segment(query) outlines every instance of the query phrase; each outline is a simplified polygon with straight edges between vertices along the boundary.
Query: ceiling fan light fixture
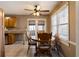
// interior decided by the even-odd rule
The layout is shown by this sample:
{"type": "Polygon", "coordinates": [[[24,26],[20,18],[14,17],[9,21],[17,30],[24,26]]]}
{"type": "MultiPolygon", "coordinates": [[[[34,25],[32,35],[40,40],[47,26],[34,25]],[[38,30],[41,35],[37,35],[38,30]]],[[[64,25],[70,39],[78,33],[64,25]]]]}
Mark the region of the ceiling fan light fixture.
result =
{"type": "Polygon", "coordinates": [[[33,13],[34,16],[36,16],[36,13],[33,13]]]}
{"type": "Polygon", "coordinates": [[[38,17],[40,15],[38,11],[36,14],[38,17]]]}
{"type": "Polygon", "coordinates": [[[36,5],[33,7],[36,7],[32,10],[28,9],[23,9],[29,11],[33,11],[33,13],[31,13],[31,15],[36,16],[38,16],[43,15],[39,13],[42,12],[49,12],[49,10],[40,10],[40,5],[36,5]]]}
{"type": "Polygon", "coordinates": [[[35,16],[39,16],[40,15],[39,12],[34,12],[33,15],[35,16]]]}
{"type": "Polygon", "coordinates": [[[10,19],[10,17],[5,17],[6,19],[10,19]]]}
{"type": "Polygon", "coordinates": [[[40,10],[40,6],[38,4],[37,9],[38,10],[40,10]]]}

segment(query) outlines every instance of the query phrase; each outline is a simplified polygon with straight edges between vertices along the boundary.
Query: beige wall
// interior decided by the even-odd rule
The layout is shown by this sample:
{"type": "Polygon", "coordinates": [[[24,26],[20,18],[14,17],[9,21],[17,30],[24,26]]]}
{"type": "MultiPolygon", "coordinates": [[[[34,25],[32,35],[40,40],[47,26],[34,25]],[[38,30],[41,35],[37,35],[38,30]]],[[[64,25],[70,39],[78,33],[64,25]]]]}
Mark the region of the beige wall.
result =
{"type": "Polygon", "coordinates": [[[2,18],[4,18],[4,14],[2,9],[0,9],[0,56],[5,56],[4,49],[4,41],[5,43],[4,38],[4,22],[3,24],[4,19],[2,18]]]}
{"type": "Polygon", "coordinates": [[[46,26],[47,24],[46,30],[47,32],[51,32],[51,26],[50,28],[51,24],[51,19],[50,18],[52,17],[48,16],[46,20],[46,26]]]}
{"type": "Polygon", "coordinates": [[[16,28],[25,29],[27,28],[27,16],[23,16],[25,15],[21,16],[16,16],[16,28]]]}
{"type": "Polygon", "coordinates": [[[76,56],[79,57],[79,1],[77,1],[76,4],[76,44],[77,42],[76,47],[76,56]]]}
{"type": "Polygon", "coordinates": [[[75,2],[69,2],[69,18],[70,30],[70,40],[74,42],[76,42],[76,11],[75,2]]]}
{"type": "MultiPolygon", "coordinates": [[[[27,17],[23,15],[17,15],[16,18],[16,28],[19,29],[26,29],[27,27],[27,17]]],[[[16,35],[16,40],[18,41],[22,40],[23,36],[19,34],[20,35],[16,35]]]]}
{"type": "MultiPolygon", "coordinates": [[[[75,9],[75,2],[71,1],[73,2],[68,2],[69,8],[69,27],[70,27],[69,31],[70,35],[69,34],[70,39],[69,40],[69,46],[67,46],[66,44],[62,44],[65,42],[62,43],[61,41],[61,44],[60,44],[63,50],[64,56],[76,56],[76,45],[75,47],[76,41],[76,24],[75,26],[76,22],[75,9]]],[[[50,15],[50,16],[54,14],[55,12],[59,10],[59,8],[60,8],[67,2],[61,2],[57,4],[52,11],[50,15]]],[[[49,27],[47,28],[49,28],[48,31],[51,31],[49,29],[51,29],[51,28],[50,24],[52,23],[48,23],[49,27]]],[[[50,22],[50,18],[51,17],[46,18],[49,19],[48,22],[50,22]]]]}

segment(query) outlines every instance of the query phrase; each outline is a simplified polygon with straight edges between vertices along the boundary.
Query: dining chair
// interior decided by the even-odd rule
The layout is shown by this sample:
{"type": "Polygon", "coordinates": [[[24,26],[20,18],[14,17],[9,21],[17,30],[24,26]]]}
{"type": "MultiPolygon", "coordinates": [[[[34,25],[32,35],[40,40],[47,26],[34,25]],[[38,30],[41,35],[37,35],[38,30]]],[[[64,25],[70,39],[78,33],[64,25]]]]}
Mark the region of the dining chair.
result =
{"type": "Polygon", "coordinates": [[[39,41],[37,45],[38,45],[37,48],[37,54],[47,54],[51,56],[51,43],[52,33],[38,33],[38,39],[39,41]]]}
{"type": "Polygon", "coordinates": [[[64,54],[62,49],[60,45],[60,38],[58,34],[53,37],[55,37],[54,44],[54,49],[59,56],[60,56],[60,53],[64,54]]]}
{"type": "Polygon", "coordinates": [[[37,42],[32,39],[30,33],[27,33],[26,37],[27,37],[28,44],[27,55],[29,51],[31,46],[35,46],[36,48],[37,42]]]}

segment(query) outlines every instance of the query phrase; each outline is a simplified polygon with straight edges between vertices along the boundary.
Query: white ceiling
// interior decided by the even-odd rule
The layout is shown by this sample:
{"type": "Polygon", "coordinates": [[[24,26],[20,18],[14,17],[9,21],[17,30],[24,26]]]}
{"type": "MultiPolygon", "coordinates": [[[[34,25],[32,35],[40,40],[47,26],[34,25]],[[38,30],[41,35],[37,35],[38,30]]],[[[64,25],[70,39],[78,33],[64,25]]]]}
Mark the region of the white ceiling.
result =
{"type": "MultiPolygon", "coordinates": [[[[5,14],[10,15],[28,15],[34,12],[32,11],[26,11],[23,9],[32,9],[33,10],[34,9],[34,5],[38,5],[39,4],[41,8],[41,10],[50,10],[51,11],[55,5],[55,4],[59,3],[55,1],[0,1],[0,8],[2,8],[4,10],[5,14]]],[[[45,15],[46,14],[50,14],[47,12],[43,12],[41,13],[45,15]]]]}

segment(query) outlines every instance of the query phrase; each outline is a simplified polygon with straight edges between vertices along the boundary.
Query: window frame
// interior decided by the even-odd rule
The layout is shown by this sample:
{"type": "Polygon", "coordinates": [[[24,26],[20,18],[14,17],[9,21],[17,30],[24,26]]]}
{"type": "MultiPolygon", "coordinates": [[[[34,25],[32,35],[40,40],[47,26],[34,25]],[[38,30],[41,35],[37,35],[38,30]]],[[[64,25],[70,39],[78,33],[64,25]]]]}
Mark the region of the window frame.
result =
{"type": "MultiPolygon", "coordinates": [[[[57,34],[59,31],[59,26],[64,25],[68,24],[66,25],[68,25],[68,39],[67,40],[60,38],[62,42],[63,40],[69,47],[68,41],[70,41],[70,26],[69,22],[70,24],[69,18],[70,20],[69,15],[69,7],[67,2],[66,4],[62,6],[62,7],[58,9],[59,10],[55,12],[51,17],[51,23],[52,21],[52,17],[56,15],[57,19],[57,26],[56,24],[57,28],[57,34]],[[67,6],[68,8],[68,23],[67,23],[59,24],[58,15],[61,11],[65,9],[67,6]]],[[[55,26],[51,24],[51,27],[55,26]]],[[[51,30],[53,30],[52,27],[51,30]]]]}
{"type": "Polygon", "coordinates": [[[37,38],[38,26],[38,22],[40,21],[44,21],[44,30],[46,33],[46,25],[47,27],[46,22],[46,18],[28,18],[27,21],[27,26],[26,24],[27,28],[27,32],[29,32],[29,21],[32,21],[30,20],[35,21],[35,28],[36,26],[35,31],[35,39],[39,39],[37,38]]]}

